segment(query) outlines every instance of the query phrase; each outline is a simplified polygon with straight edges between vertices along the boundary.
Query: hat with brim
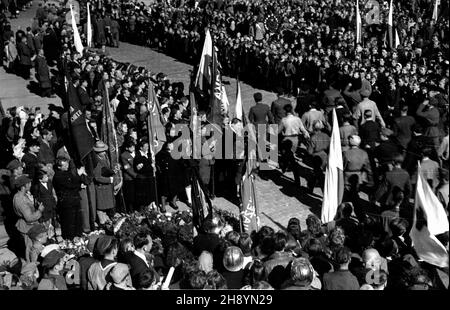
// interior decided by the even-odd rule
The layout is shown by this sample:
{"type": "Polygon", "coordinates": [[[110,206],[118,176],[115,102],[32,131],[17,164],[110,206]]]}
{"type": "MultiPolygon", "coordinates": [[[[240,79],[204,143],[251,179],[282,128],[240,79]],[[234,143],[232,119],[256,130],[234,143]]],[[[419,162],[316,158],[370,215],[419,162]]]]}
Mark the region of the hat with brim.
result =
{"type": "Polygon", "coordinates": [[[102,141],[100,141],[100,140],[96,142],[93,148],[94,151],[97,152],[103,152],[107,150],[108,150],[108,146],[102,141]]]}
{"type": "Polygon", "coordinates": [[[23,176],[19,176],[15,181],[15,184],[17,188],[20,188],[25,185],[32,182],[32,181],[28,176],[24,175],[21,175],[23,176]]]}
{"type": "Polygon", "coordinates": [[[8,170],[12,171],[18,168],[23,166],[21,162],[17,159],[13,159],[15,160],[10,161],[6,167],[8,170]]]}
{"type": "Polygon", "coordinates": [[[128,265],[122,263],[118,263],[111,269],[110,276],[114,283],[119,284],[123,282],[129,273],[129,270],[128,265]]]}
{"type": "Polygon", "coordinates": [[[34,224],[27,233],[30,239],[34,240],[40,235],[47,232],[47,230],[44,225],[40,224],[36,223],[38,224],[34,224]]]}
{"type": "Polygon", "coordinates": [[[54,250],[60,250],[60,248],[59,244],[51,244],[46,246],[45,246],[43,250],[42,250],[40,255],[44,258],[46,255],[54,250]]]}
{"type": "Polygon", "coordinates": [[[65,253],[61,251],[55,250],[53,250],[47,254],[44,258],[42,262],[42,265],[43,267],[52,268],[65,256],[65,253]]]}
{"type": "Polygon", "coordinates": [[[97,255],[103,256],[112,243],[114,238],[110,236],[106,235],[101,235],[103,236],[100,236],[95,244],[95,248],[94,249],[97,255]]]}

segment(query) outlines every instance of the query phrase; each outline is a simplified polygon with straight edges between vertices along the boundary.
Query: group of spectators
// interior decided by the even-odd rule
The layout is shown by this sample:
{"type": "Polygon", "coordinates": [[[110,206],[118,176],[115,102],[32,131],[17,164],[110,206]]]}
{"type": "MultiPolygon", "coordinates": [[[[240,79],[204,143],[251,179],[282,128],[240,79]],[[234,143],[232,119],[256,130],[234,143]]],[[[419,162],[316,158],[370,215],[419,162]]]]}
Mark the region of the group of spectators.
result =
{"type": "MultiPolygon", "coordinates": [[[[214,289],[232,288],[275,289],[443,289],[448,281],[448,269],[432,266],[418,259],[408,234],[412,223],[414,188],[418,173],[423,174],[437,194],[444,208],[448,211],[448,61],[444,44],[449,19],[444,15],[426,41],[422,36],[431,24],[430,11],[402,5],[401,14],[416,13],[425,18],[405,30],[407,35],[399,49],[383,48],[374,40],[355,49],[351,13],[354,2],[338,1],[336,10],[327,2],[321,3],[321,11],[335,14],[335,22],[328,21],[323,42],[314,37],[320,33],[316,28],[327,21],[322,14],[306,14],[298,27],[312,28],[311,34],[298,32],[298,42],[291,47],[291,56],[282,44],[270,51],[268,61],[272,66],[271,53],[287,54],[285,64],[300,51],[297,70],[290,80],[269,74],[263,81],[276,90],[279,97],[268,107],[259,92],[254,94],[255,104],[247,115],[252,124],[278,124],[280,138],[280,168],[294,171],[296,186],[305,177],[310,191],[322,186],[327,161],[333,108],[337,113],[342,143],[346,192],[335,221],[323,224],[315,215],[308,216],[304,230],[297,218],[292,218],[282,232],[265,226],[250,235],[232,230],[218,217],[207,218],[192,241],[174,227],[166,233],[143,229],[128,239],[113,232],[91,235],[88,245],[89,253],[76,259],[80,266],[80,286],[67,280],[69,257],[51,243],[91,233],[110,224],[115,213],[142,213],[158,199],[158,212],[167,213],[166,207],[176,210],[178,198],[191,206],[192,176],[197,176],[212,199],[215,193],[212,180],[217,179],[236,196],[244,165],[242,160],[216,161],[213,153],[199,160],[175,159],[171,155],[177,135],[173,125],[191,123],[190,103],[182,83],[172,83],[165,75],[126,63],[119,63],[108,57],[105,44],[116,46],[114,37],[93,31],[97,49],[86,49],[82,56],[74,50],[71,26],[65,23],[65,11],[40,4],[29,41],[27,33],[13,32],[4,13],[1,28],[2,40],[9,46],[15,36],[27,47],[43,59],[42,65],[56,67],[59,73],[51,82],[50,93],[65,93],[64,70],[68,70],[69,82],[75,87],[91,138],[96,141],[92,152],[84,162],[77,162],[68,139],[67,113],[62,107],[50,106],[50,114],[45,116],[37,109],[10,108],[2,117],[1,134],[1,219],[0,268],[13,276],[15,287],[49,289],[81,288],[86,289],[158,289],[170,266],[177,269],[169,288],[214,289]],[[115,171],[110,170],[107,141],[101,141],[102,106],[106,95],[103,86],[108,93],[116,127],[123,184],[119,194],[114,195],[115,171]],[[167,141],[153,162],[149,147],[147,121],[149,80],[154,85],[161,109],[161,122],[165,127],[167,141]],[[345,40],[332,40],[347,18],[348,23],[342,34],[352,44],[344,45],[345,40]],[[359,195],[360,190],[368,192],[372,205],[369,213],[359,195]],[[284,95],[295,92],[297,100],[295,105],[284,95]],[[156,238],[162,238],[162,245],[154,246],[156,238]]],[[[224,72],[245,76],[245,70],[261,77],[241,53],[231,65],[220,42],[246,36],[250,39],[236,45],[254,47],[279,41],[278,34],[261,37],[257,30],[242,31],[242,21],[231,21],[225,17],[262,20],[281,9],[282,2],[250,4],[238,1],[220,5],[220,1],[181,6],[157,2],[150,7],[105,1],[101,7],[95,1],[91,7],[97,23],[101,17],[118,20],[123,36],[138,44],[141,33],[124,22],[133,12],[143,17],[135,20],[145,21],[145,14],[157,14],[143,36],[163,49],[170,45],[186,59],[198,60],[205,26],[212,29],[224,72]],[[186,26],[196,27],[199,46],[181,52],[175,35],[170,37],[171,26],[183,34],[186,26]],[[165,14],[178,12],[170,19],[165,14]],[[221,35],[222,20],[227,20],[221,35]]],[[[240,136],[241,121],[228,117],[223,125],[240,136]]],[[[23,78],[29,78],[31,64],[23,64],[20,56],[18,69],[23,78]]],[[[206,111],[199,111],[201,126],[207,125],[206,111]]],[[[448,234],[437,236],[448,249],[448,234]]],[[[296,1],[288,12],[301,12],[296,1]]],[[[306,12],[318,4],[307,3],[306,12]]]]}

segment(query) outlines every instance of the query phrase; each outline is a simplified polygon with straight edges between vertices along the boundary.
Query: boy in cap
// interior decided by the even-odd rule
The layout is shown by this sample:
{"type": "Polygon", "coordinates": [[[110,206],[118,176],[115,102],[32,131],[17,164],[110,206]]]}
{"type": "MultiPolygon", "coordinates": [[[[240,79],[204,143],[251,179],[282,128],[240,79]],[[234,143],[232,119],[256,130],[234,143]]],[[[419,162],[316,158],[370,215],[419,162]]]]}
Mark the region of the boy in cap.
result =
{"type": "Polygon", "coordinates": [[[112,283],[110,282],[107,287],[107,289],[112,290],[134,290],[134,288],[129,284],[131,283],[129,269],[128,265],[121,263],[119,263],[113,267],[110,273],[110,278],[111,276],[112,283]]]}
{"type": "Polygon", "coordinates": [[[47,241],[48,236],[47,235],[47,230],[45,226],[41,224],[34,224],[32,228],[28,232],[27,234],[31,240],[33,244],[28,245],[26,249],[25,259],[29,263],[33,262],[37,262],[38,258],[42,251],[44,247],[44,245],[47,241]]]}
{"type": "Polygon", "coordinates": [[[63,258],[65,257],[65,253],[57,250],[53,250],[46,255],[43,259],[42,264],[43,269],[44,267],[44,275],[43,279],[39,282],[38,290],[67,290],[66,280],[65,279],[61,272],[63,270],[65,262],[63,258]]]}

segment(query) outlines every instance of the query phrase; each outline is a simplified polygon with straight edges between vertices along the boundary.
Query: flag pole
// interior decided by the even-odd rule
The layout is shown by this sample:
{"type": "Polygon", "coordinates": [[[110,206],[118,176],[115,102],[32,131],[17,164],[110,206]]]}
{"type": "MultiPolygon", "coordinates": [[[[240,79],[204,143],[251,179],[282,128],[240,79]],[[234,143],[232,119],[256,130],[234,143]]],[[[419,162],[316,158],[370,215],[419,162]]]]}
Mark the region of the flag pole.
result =
{"type": "MultiPolygon", "coordinates": [[[[125,200],[123,194],[122,188],[123,184],[123,177],[120,169],[119,168],[118,174],[120,179],[119,182],[120,187],[119,187],[118,191],[120,202],[123,206],[126,211],[126,207],[125,200]]],[[[109,95],[108,91],[106,87],[106,82],[107,81],[103,80],[103,87],[105,94],[106,98],[106,102],[103,104],[107,104],[110,105],[109,95]]],[[[119,152],[117,142],[117,135],[114,140],[115,140],[114,151],[117,159],[118,157],[119,159],[119,152]]],[[[110,168],[115,171],[115,167],[113,167],[112,158],[111,146],[108,147],[110,154],[109,158],[110,162],[110,168]]],[[[106,117],[107,122],[108,121],[108,117],[114,128],[113,118],[112,120],[111,118],[112,114],[111,116],[110,106],[108,106],[109,112],[110,110],[109,115],[105,115],[102,117],[106,117]]],[[[114,183],[113,186],[113,195],[115,190],[114,187],[114,183]]],[[[105,142],[109,144],[109,138],[108,136],[108,141],[105,142]]],[[[111,134],[115,134],[114,130],[111,134]]]]}
{"type": "Polygon", "coordinates": [[[151,125],[151,112],[152,110],[150,106],[150,95],[151,87],[153,87],[153,84],[149,78],[148,95],[148,108],[147,122],[149,141],[149,149],[151,153],[152,159],[152,167],[154,182],[155,199],[155,203],[159,208],[159,201],[157,185],[156,170],[156,163],[155,152],[153,142],[154,135],[152,126],[151,125]]]}

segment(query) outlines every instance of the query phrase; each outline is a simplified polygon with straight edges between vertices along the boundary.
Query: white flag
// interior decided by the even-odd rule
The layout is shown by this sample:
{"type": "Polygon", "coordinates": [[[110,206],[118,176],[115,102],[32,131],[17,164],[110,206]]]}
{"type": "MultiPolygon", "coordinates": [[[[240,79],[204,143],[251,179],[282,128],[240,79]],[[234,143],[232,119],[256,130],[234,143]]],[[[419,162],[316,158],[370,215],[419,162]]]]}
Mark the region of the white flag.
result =
{"type": "Polygon", "coordinates": [[[76,49],[78,53],[83,54],[83,47],[82,43],[78,30],[75,19],[73,11],[72,6],[70,8],[71,12],[72,22],[72,27],[74,38],[74,44],[76,49]]]}
{"type": "Polygon", "coordinates": [[[399,36],[396,28],[395,30],[395,41],[394,48],[396,48],[401,45],[399,36]]]}
{"type": "Polygon", "coordinates": [[[435,0],[433,11],[432,20],[437,21],[438,17],[438,7],[440,4],[440,0],[435,0]]]}
{"type": "Polygon", "coordinates": [[[423,176],[419,172],[418,176],[415,200],[415,210],[412,228],[410,232],[410,236],[412,240],[413,246],[419,258],[430,264],[440,267],[448,267],[448,252],[439,240],[434,236],[449,231],[449,223],[444,209],[442,205],[423,176]],[[420,219],[420,222],[424,222],[422,227],[418,228],[417,225],[418,221],[417,216],[418,211],[423,214],[424,219],[420,219]]]}
{"type": "Polygon", "coordinates": [[[360,12],[359,7],[359,1],[357,0],[356,5],[356,43],[358,44],[362,42],[362,24],[360,12]]]}
{"type": "Polygon", "coordinates": [[[335,109],[333,109],[333,126],[330,144],[329,156],[328,157],[328,165],[326,169],[324,190],[321,217],[322,223],[327,223],[333,221],[336,215],[338,207],[342,200],[344,186],[343,181],[343,164],[341,144],[339,126],[335,109]]]}
{"type": "Polygon", "coordinates": [[[207,28],[206,32],[204,44],[201,57],[200,62],[196,76],[195,82],[195,86],[202,91],[206,91],[211,85],[213,83],[212,78],[211,66],[213,49],[212,40],[209,30],[207,28]]]}
{"type": "Polygon", "coordinates": [[[235,117],[240,120],[243,121],[243,108],[242,104],[241,93],[240,84],[238,80],[237,81],[237,92],[235,108],[235,117]]]}
{"type": "Polygon", "coordinates": [[[221,108],[224,114],[228,114],[229,107],[229,103],[228,98],[225,87],[222,83],[221,100],[221,108]]]}
{"type": "Polygon", "coordinates": [[[88,47],[92,47],[92,28],[90,12],[90,4],[88,1],[87,6],[87,45],[88,47]]]}

